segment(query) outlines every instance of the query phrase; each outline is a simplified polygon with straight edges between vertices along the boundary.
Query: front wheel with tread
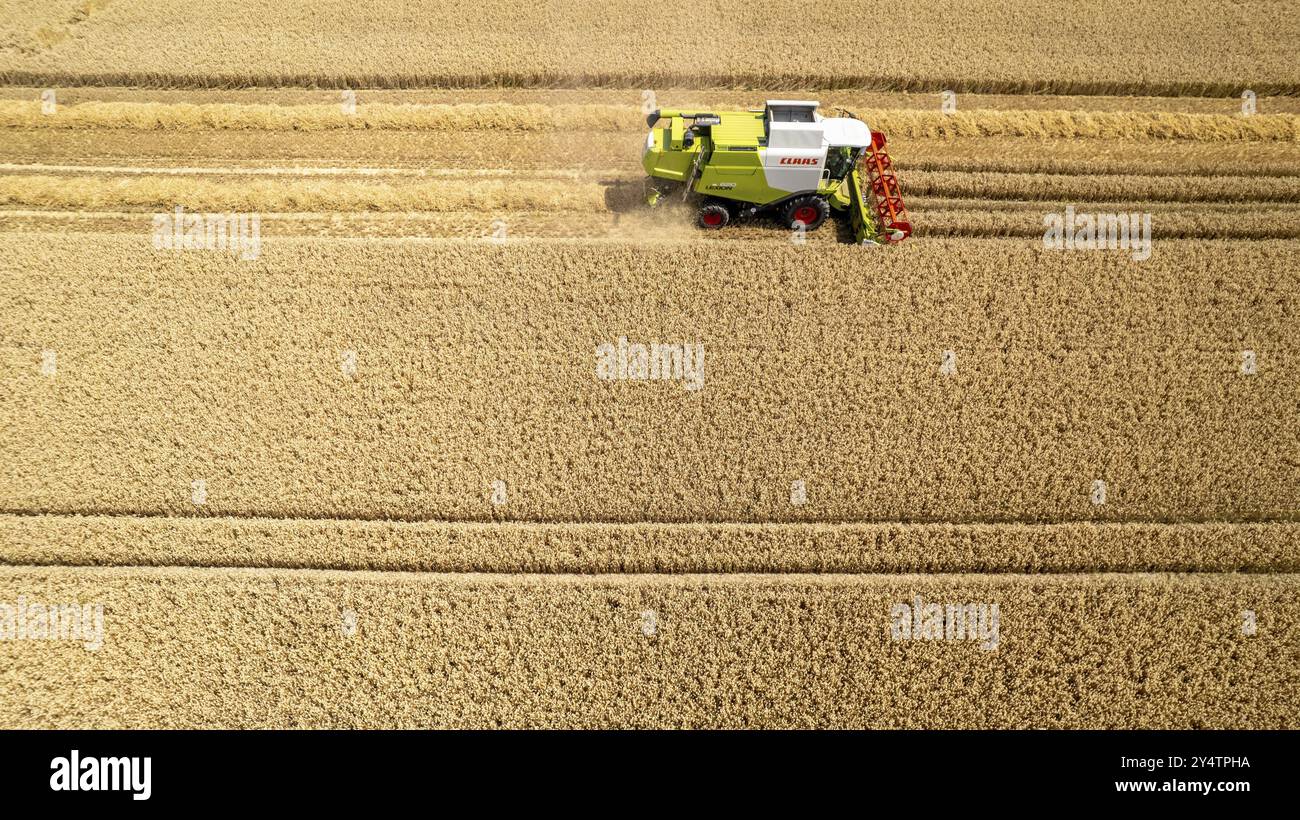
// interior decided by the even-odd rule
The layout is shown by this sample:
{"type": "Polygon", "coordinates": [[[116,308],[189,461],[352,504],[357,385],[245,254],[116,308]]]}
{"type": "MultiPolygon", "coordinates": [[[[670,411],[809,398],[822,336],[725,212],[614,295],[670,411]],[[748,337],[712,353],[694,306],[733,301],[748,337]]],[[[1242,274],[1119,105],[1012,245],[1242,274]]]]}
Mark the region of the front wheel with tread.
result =
{"type": "Polygon", "coordinates": [[[805,230],[811,231],[820,227],[830,215],[830,206],[826,198],[815,195],[799,196],[786,204],[782,212],[782,221],[785,226],[793,230],[801,223],[805,230]]]}
{"type": "Polygon", "coordinates": [[[702,228],[711,230],[723,228],[730,220],[730,211],[726,206],[716,202],[704,204],[700,209],[697,218],[697,225],[702,228]]]}

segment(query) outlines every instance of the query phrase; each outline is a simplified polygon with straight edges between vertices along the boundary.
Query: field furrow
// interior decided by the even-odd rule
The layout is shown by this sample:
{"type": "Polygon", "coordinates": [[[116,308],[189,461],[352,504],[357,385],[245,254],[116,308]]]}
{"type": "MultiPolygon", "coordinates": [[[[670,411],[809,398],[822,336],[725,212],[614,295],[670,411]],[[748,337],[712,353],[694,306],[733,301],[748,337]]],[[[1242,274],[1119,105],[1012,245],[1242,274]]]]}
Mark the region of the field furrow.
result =
{"type": "Polygon", "coordinates": [[[446,572],[602,573],[865,573],[934,572],[1019,573],[1114,572],[1300,572],[1300,523],[1049,523],[1045,524],[765,523],[610,523],[414,522],[299,518],[20,514],[0,514],[0,562],[15,565],[244,567],[446,572]]]}

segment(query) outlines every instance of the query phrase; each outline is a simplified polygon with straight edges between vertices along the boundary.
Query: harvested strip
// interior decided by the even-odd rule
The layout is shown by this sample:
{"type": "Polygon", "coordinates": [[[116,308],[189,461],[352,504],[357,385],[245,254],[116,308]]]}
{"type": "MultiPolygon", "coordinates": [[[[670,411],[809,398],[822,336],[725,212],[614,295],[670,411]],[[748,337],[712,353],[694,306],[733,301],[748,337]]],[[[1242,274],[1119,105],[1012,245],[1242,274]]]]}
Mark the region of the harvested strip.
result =
{"type": "Polygon", "coordinates": [[[141,207],[165,210],[180,205],[192,210],[257,212],[264,211],[373,211],[586,210],[607,208],[611,190],[619,203],[630,201],[625,182],[616,188],[592,182],[485,179],[471,182],[463,180],[405,181],[393,185],[382,182],[242,179],[212,180],[203,177],[59,176],[44,174],[0,174],[0,205],[97,209],[141,207]]]}
{"type": "MultiPolygon", "coordinates": [[[[0,100],[0,128],[98,128],[144,130],[282,130],[305,131],[334,129],[459,130],[544,130],[639,131],[645,128],[644,115],[633,101],[623,105],[577,104],[525,105],[501,103],[417,105],[376,103],[358,106],[351,115],[337,105],[305,105],[90,102],[61,106],[54,115],[42,115],[40,102],[0,100]]],[[[1097,112],[1018,110],[1013,111],[981,110],[945,114],[937,110],[870,109],[853,113],[891,136],[940,138],[993,137],[1190,140],[1200,142],[1263,141],[1300,142],[1300,115],[1285,113],[1243,117],[1226,114],[1139,111],[1097,112]]]]}
{"type": "MultiPolygon", "coordinates": [[[[86,163],[136,165],[151,163],[161,166],[210,165],[351,165],[422,168],[431,167],[475,170],[483,168],[556,169],[614,168],[641,175],[636,137],[627,132],[563,131],[339,131],[139,131],[123,129],[35,129],[0,129],[0,151],[13,162],[86,163]],[[574,145],[582,145],[582,151],[572,151],[574,145]]],[[[1276,143],[1249,143],[1268,153],[1284,144],[1276,143]]]]}
{"type": "MultiPolygon", "coordinates": [[[[470,131],[462,132],[404,131],[143,131],[100,129],[0,129],[0,153],[15,163],[130,165],[166,168],[219,165],[258,168],[292,165],[459,169],[577,170],[604,169],[628,175],[642,175],[633,135],[625,132],[470,131]]],[[[981,171],[1091,175],[1117,174],[1211,176],[1300,176],[1300,144],[1279,142],[1239,142],[1208,146],[1190,141],[993,138],[903,138],[891,134],[890,149],[906,185],[912,171],[981,171]]]]}
{"type": "Polygon", "coordinates": [[[157,165],[105,166],[92,164],[54,165],[38,163],[0,163],[0,171],[14,173],[47,174],[54,173],[116,175],[234,177],[245,176],[328,177],[454,177],[466,182],[473,178],[552,179],[573,180],[604,177],[617,174],[616,170],[590,170],[564,169],[546,170],[499,168],[467,169],[449,168],[383,167],[349,166],[337,167],[273,166],[176,167],[157,165]]]}
{"type": "Polygon", "coordinates": [[[256,262],[239,262],[232,253],[154,251],[145,232],[137,236],[27,235],[2,262],[0,326],[6,396],[0,421],[9,443],[0,509],[28,512],[560,521],[1117,521],[1294,520],[1300,504],[1295,378],[1295,243],[1164,242],[1144,264],[1127,253],[1044,251],[1041,242],[922,242],[870,257],[857,247],[735,243],[722,255],[712,243],[510,242],[505,243],[268,240],[256,262]],[[631,342],[704,345],[703,388],[691,391],[687,375],[660,381],[599,379],[595,351],[626,336],[631,342]],[[44,349],[58,350],[57,376],[40,374],[44,349]],[[791,504],[791,483],[806,481],[808,503],[791,504]],[[506,483],[508,503],[492,504],[494,481],[506,483]],[[944,350],[955,351],[956,373],[940,372],[944,350]],[[340,355],[356,351],[355,374],[340,370],[340,355]],[[1255,374],[1240,372],[1245,350],[1255,352],[1255,374]],[[203,506],[193,503],[194,480],[207,482],[203,506]]]}
{"type": "Polygon", "coordinates": [[[208,566],[478,572],[570,573],[1049,572],[1121,571],[1288,572],[1300,571],[1300,523],[962,525],[958,524],[557,524],[475,523],[55,515],[0,515],[0,563],[50,565],[208,566]]]}
{"type": "MultiPolygon", "coordinates": [[[[642,193],[641,179],[635,175],[547,172],[512,177],[493,174],[483,179],[461,179],[417,176],[347,178],[327,176],[315,178],[230,175],[225,177],[176,174],[0,174],[0,205],[62,209],[170,208],[178,204],[194,210],[275,211],[381,211],[570,210],[576,215],[604,210],[637,211],[642,193]]],[[[906,175],[905,194],[945,198],[1081,203],[1111,201],[1208,203],[1300,203],[1300,177],[1067,176],[1047,174],[971,173],[915,170],[906,175]]]]}
{"type": "Polygon", "coordinates": [[[90,606],[89,626],[70,640],[0,640],[0,725],[15,727],[626,727],[853,727],[1296,728],[1300,707],[1300,578],[1294,575],[847,576],[835,575],[538,576],[186,569],[2,567],[0,601],[90,606]],[[940,628],[926,634],[921,616],[937,605],[940,628]],[[95,604],[102,605],[102,631],[96,630],[95,604]]]}

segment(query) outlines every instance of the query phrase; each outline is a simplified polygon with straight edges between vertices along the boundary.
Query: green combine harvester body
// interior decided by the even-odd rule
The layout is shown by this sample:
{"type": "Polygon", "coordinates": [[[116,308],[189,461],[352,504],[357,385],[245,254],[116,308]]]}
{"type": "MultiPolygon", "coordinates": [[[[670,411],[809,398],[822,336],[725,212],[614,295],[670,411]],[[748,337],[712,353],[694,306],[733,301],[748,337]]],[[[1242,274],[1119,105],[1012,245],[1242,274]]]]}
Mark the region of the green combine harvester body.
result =
{"type": "Polygon", "coordinates": [[[816,102],[769,100],[763,109],[710,113],[658,110],[646,117],[649,128],[641,160],[648,176],[647,203],[653,206],[676,194],[699,203],[698,225],[708,229],[719,228],[735,220],[771,214],[788,227],[814,230],[835,211],[847,213],[859,243],[896,242],[911,234],[882,137],[857,118],[822,118],[816,102]]]}

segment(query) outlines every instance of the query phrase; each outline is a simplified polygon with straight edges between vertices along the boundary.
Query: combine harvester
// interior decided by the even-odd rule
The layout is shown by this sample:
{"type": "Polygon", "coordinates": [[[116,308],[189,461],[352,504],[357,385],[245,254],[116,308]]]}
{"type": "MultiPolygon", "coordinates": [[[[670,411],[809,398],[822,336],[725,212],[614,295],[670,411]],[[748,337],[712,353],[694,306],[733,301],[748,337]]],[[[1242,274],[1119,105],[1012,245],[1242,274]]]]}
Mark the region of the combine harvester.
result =
{"type": "Polygon", "coordinates": [[[823,118],[817,101],[769,100],[763,109],[714,113],[688,113],[676,110],[657,110],[646,117],[649,128],[641,161],[648,175],[647,201],[652,207],[680,192],[683,201],[694,196],[699,205],[697,221],[701,228],[718,229],[733,221],[771,214],[788,228],[818,229],[834,211],[848,211],[856,242],[863,244],[898,243],[912,233],[882,132],[873,133],[863,121],[851,117],[823,118]]]}

